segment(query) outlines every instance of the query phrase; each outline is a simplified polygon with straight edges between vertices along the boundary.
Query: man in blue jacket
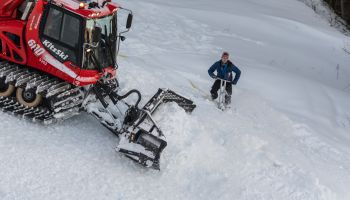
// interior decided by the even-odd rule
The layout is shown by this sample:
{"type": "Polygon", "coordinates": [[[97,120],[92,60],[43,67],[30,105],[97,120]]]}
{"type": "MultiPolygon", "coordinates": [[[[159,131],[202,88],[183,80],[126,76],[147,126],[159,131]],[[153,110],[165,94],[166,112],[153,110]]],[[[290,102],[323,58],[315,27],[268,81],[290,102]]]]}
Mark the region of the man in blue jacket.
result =
{"type": "MultiPolygon", "coordinates": [[[[226,85],[226,90],[228,95],[225,96],[225,102],[226,104],[230,104],[231,100],[232,90],[232,85],[236,85],[240,77],[241,73],[237,66],[234,65],[229,59],[229,53],[227,52],[223,52],[221,59],[213,64],[209,69],[208,72],[209,76],[215,79],[216,78],[227,80],[228,82],[226,85]],[[235,74],[234,80],[233,77],[232,72],[236,73],[235,74]],[[214,73],[216,70],[216,76],[214,73]]],[[[218,96],[218,91],[220,88],[220,80],[217,79],[214,83],[210,92],[213,100],[217,98],[218,96]]]]}

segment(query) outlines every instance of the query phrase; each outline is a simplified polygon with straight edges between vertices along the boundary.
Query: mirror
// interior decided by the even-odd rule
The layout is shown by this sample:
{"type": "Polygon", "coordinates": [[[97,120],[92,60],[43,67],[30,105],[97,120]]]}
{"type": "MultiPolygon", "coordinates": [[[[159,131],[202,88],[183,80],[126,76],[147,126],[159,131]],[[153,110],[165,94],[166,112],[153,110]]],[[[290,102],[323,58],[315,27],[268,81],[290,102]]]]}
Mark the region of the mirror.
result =
{"type": "Polygon", "coordinates": [[[127,21],[126,28],[129,29],[130,29],[132,24],[133,16],[130,12],[127,19],[127,21]]]}

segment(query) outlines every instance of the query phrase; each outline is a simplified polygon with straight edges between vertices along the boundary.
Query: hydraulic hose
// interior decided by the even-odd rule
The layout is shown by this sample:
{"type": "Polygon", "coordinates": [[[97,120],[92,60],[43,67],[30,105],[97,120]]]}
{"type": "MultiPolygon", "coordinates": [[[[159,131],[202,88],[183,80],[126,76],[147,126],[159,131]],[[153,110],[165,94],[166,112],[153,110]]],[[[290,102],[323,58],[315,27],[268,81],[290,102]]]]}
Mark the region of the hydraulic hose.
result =
{"type": "Polygon", "coordinates": [[[136,103],[135,102],[135,107],[138,108],[138,104],[140,103],[141,99],[141,94],[138,90],[134,89],[131,90],[125,94],[123,95],[119,95],[115,93],[112,93],[114,97],[118,100],[121,100],[126,98],[133,93],[136,93],[138,95],[138,99],[136,103]]]}

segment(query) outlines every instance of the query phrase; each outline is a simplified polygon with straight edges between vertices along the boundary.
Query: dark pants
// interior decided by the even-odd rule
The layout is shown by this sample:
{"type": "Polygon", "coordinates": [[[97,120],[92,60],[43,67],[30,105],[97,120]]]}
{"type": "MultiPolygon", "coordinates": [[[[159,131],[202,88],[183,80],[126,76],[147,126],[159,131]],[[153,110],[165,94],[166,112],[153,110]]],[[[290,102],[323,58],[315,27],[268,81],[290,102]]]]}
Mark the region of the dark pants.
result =
{"type": "MultiPolygon", "coordinates": [[[[214,83],[210,92],[213,99],[216,99],[218,96],[218,91],[220,88],[220,82],[221,82],[220,80],[216,80],[214,83]]],[[[227,84],[226,82],[226,91],[228,95],[226,96],[225,97],[226,102],[230,101],[231,100],[232,90],[232,84],[228,82],[227,84]]]]}

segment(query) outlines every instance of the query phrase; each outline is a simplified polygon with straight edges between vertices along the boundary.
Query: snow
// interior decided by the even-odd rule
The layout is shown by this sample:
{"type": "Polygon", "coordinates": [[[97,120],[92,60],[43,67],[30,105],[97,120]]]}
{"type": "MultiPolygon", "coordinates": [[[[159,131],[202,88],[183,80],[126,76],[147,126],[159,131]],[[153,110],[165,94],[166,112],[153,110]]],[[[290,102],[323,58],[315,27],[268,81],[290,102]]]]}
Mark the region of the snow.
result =
{"type": "Polygon", "coordinates": [[[297,0],[257,0],[179,1],[151,0],[146,2],[137,0],[130,1],[122,0],[117,3],[134,11],[134,24],[121,47],[119,78],[123,93],[136,87],[143,93],[143,104],[160,88],[169,88],[195,101],[197,108],[190,116],[175,104],[162,105],[155,118],[165,134],[168,144],[161,157],[161,172],[143,168],[114,151],[118,139],[92,117],[84,113],[56,125],[44,126],[25,121],[5,113],[0,114],[1,125],[0,138],[0,199],[208,199],[300,199],[311,200],[350,199],[348,187],[350,180],[350,98],[348,86],[350,82],[350,55],[343,50],[350,43],[350,39],[328,24],[326,20],[313,12],[308,6],[297,0]],[[241,79],[233,89],[232,108],[223,112],[216,108],[216,104],[204,97],[209,90],[213,81],[207,74],[207,69],[218,59],[223,50],[231,52],[231,60],[242,69],[241,79]]]}

